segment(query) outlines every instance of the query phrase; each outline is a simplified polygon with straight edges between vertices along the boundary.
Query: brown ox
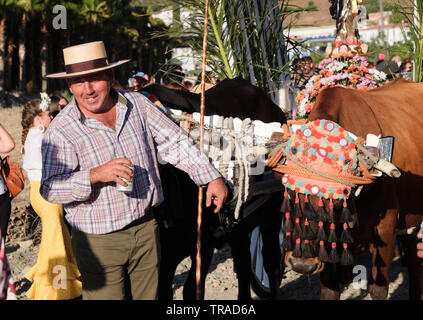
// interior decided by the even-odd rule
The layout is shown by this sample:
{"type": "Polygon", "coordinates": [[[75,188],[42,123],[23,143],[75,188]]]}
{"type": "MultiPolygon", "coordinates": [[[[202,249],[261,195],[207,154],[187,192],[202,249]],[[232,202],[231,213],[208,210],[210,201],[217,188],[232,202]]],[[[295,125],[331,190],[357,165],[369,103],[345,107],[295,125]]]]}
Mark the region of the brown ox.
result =
{"type": "MultiPolygon", "coordinates": [[[[422,200],[423,184],[423,109],[423,84],[417,84],[413,82],[399,79],[383,87],[368,91],[361,91],[336,87],[324,90],[318,97],[314,108],[308,120],[325,119],[331,120],[358,136],[365,138],[367,133],[385,136],[394,136],[395,140],[392,163],[403,173],[399,179],[381,177],[374,184],[365,186],[356,200],[360,226],[352,230],[355,242],[354,254],[357,259],[361,250],[369,249],[372,256],[372,267],[368,281],[370,293],[373,299],[387,299],[389,279],[388,274],[394,251],[396,229],[402,230],[413,227],[418,227],[422,220],[423,210],[422,200]]],[[[416,235],[401,236],[409,268],[409,299],[421,299],[421,261],[416,254],[416,235]]],[[[320,274],[322,299],[340,299],[339,275],[346,270],[338,266],[335,273],[333,268],[325,268],[320,274]]],[[[319,270],[323,265],[316,259],[293,258],[288,252],[286,262],[295,270],[304,274],[309,270],[319,270]]],[[[311,203],[317,208],[316,198],[311,203]]]]}

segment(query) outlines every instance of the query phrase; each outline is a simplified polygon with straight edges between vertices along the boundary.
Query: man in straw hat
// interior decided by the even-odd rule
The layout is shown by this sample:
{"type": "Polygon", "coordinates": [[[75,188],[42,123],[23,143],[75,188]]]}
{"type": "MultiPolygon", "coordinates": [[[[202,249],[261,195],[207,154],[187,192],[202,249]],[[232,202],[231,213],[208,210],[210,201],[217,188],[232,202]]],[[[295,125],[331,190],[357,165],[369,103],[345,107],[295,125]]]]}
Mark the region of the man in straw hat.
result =
{"type": "Polygon", "coordinates": [[[130,60],[124,60],[109,64],[103,42],[99,41],[64,48],[65,72],[47,75],[48,78],[61,78],[67,80],[73,99],[51,124],[45,134],[42,146],[43,168],[40,192],[47,201],[64,204],[67,220],[72,227],[72,246],[82,278],[84,299],[157,299],[159,248],[158,228],[151,209],[162,202],[163,198],[156,153],[164,160],[187,172],[197,185],[207,185],[206,206],[215,205],[215,213],[220,210],[227,196],[227,189],[218,171],[209,163],[208,158],[195,147],[181,128],[176,125],[142,95],[136,92],[116,91],[111,88],[115,77],[112,69],[130,60]],[[132,191],[121,192],[117,188],[127,186],[123,179],[134,185],[132,191]]]}

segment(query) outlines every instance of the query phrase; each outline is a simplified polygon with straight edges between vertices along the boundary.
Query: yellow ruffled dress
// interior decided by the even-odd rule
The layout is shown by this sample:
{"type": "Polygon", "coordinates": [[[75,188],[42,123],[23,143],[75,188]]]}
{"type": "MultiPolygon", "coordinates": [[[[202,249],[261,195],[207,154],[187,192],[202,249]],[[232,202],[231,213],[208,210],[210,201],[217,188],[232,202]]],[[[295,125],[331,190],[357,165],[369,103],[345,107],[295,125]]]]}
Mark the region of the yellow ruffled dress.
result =
{"type": "Polygon", "coordinates": [[[78,269],[74,255],[72,251],[70,234],[64,222],[64,216],[63,205],[50,203],[43,199],[39,192],[40,186],[40,181],[32,181],[30,191],[30,201],[32,206],[36,213],[40,216],[42,224],[42,231],[41,242],[38,255],[37,262],[25,275],[27,279],[34,282],[26,294],[30,299],[41,300],[64,300],[78,298],[82,293],[82,284],[80,280],[80,273],[78,269]]]}

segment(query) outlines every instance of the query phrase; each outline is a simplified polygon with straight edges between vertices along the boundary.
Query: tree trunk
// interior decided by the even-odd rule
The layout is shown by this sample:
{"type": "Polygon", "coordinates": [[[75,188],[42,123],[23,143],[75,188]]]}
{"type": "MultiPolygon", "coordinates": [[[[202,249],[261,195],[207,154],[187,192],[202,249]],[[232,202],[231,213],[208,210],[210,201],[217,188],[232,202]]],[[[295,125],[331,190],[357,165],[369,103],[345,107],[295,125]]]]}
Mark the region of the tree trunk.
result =
{"type": "Polygon", "coordinates": [[[5,69],[5,90],[12,90],[13,88],[13,64],[14,38],[15,34],[14,29],[14,22],[15,21],[11,20],[7,31],[8,36],[7,37],[7,44],[5,62],[6,62],[5,69]]]}
{"type": "Polygon", "coordinates": [[[41,42],[42,40],[40,56],[41,58],[41,72],[42,84],[41,88],[42,92],[46,92],[47,90],[47,78],[46,80],[45,76],[47,73],[47,35],[48,37],[47,31],[47,27],[45,21],[42,22],[41,33],[41,42]]]}
{"type": "Polygon", "coordinates": [[[1,17],[0,24],[0,90],[4,90],[4,82],[5,62],[5,32],[6,16],[5,14],[1,17]]]}
{"type": "Polygon", "coordinates": [[[19,84],[20,91],[25,92],[26,92],[26,79],[25,60],[26,50],[25,43],[26,27],[27,17],[25,11],[22,15],[21,26],[21,31],[19,35],[19,84]]]}

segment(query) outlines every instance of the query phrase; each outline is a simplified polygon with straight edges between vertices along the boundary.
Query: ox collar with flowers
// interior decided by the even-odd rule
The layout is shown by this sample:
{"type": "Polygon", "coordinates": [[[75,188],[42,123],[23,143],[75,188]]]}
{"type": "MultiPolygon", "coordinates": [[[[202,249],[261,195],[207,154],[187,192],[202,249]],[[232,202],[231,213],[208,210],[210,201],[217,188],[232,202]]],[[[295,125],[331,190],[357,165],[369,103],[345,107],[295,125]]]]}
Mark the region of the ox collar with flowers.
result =
{"type": "Polygon", "coordinates": [[[353,241],[348,229],[350,222],[354,222],[355,218],[348,209],[347,202],[354,187],[370,182],[366,179],[358,175],[358,161],[356,145],[346,130],[334,122],[327,120],[317,120],[300,126],[291,137],[282,151],[287,159],[285,164],[276,166],[272,169],[283,174],[282,183],[285,187],[284,200],[280,211],[285,215],[284,231],[285,235],[283,246],[286,251],[293,251],[293,257],[317,258],[323,262],[338,263],[345,265],[353,264],[353,259],[348,247],[353,241]],[[339,217],[335,217],[333,200],[343,200],[343,208],[339,217]],[[309,196],[316,196],[320,198],[317,213],[309,203],[309,196]],[[301,193],[305,198],[304,210],[301,209],[299,197],[301,193]],[[329,199],[329,209],[325,210],[323,199],[329,199]],[[295,194],[295,200],[293,204],[289,195],[289,191],[295,194]],[[339,247],[344,248],[340,258],[339,254],[339,247]],[[313,239],[315,246],[310,245],[313,239]],[[330,255],[326,252],[330,248],[330,255]],[[337,224],[343,227],[336,228],[337,224]]]}

